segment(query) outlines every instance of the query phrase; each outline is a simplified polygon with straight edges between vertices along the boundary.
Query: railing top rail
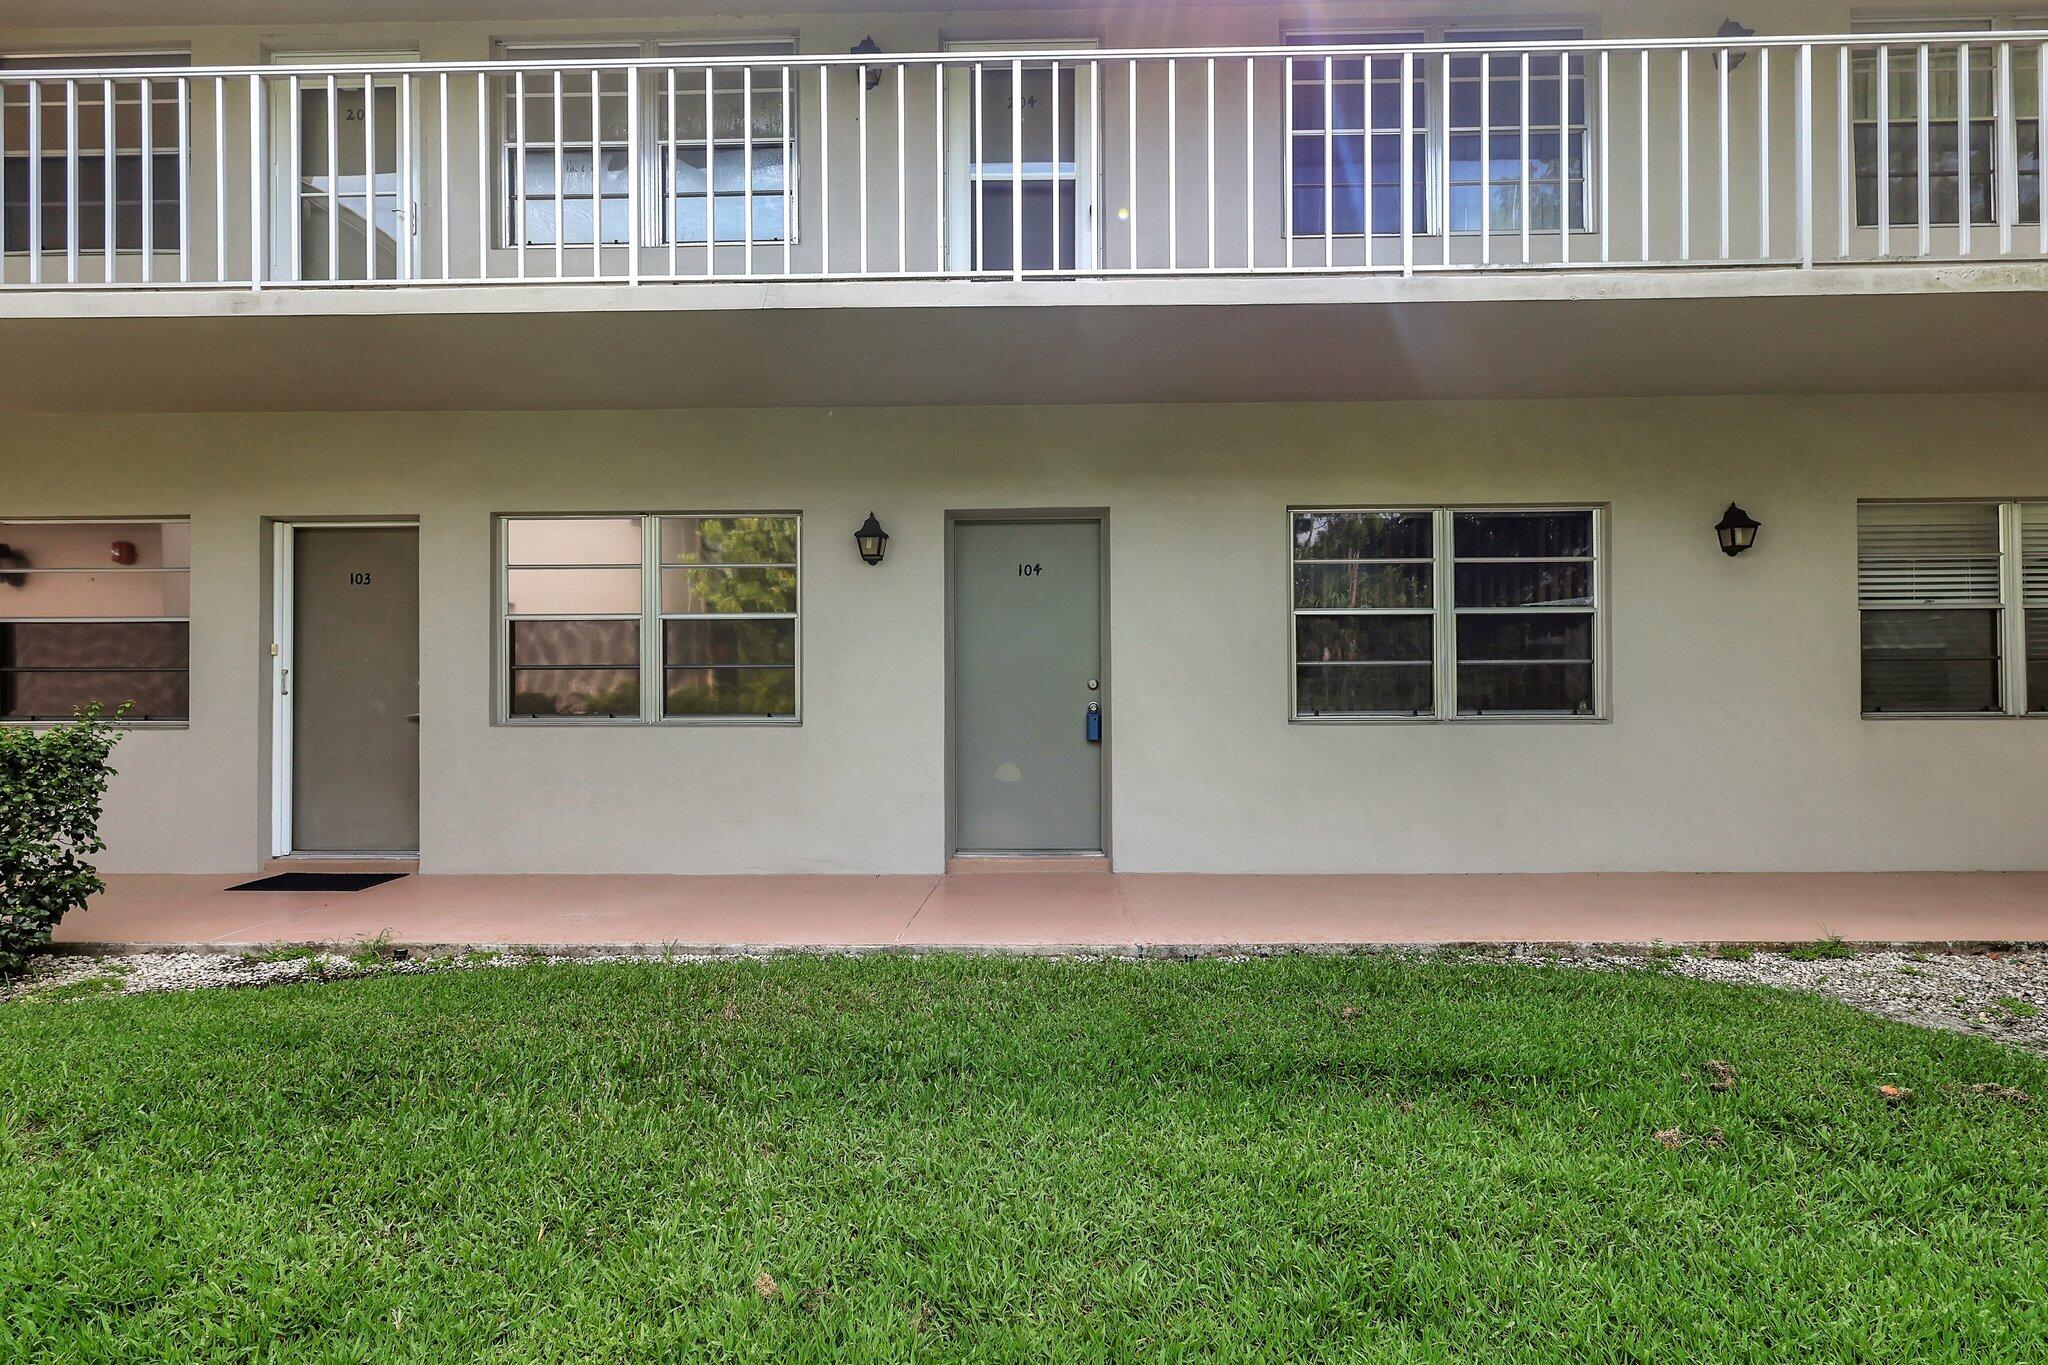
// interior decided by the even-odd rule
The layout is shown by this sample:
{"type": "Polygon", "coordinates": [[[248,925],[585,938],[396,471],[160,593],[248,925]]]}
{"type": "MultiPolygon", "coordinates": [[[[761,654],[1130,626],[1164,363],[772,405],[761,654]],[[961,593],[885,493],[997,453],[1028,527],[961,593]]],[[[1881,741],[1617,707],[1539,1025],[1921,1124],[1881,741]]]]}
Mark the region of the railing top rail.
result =
{"type": "Polygon", "coordinates": [[[1682,50],[1707,52],[1814,47],[1870,48],[1938,44],[2048,43],[2048,29],[1929,30],[1815,35],[1756,35],[1745,37],[1633,38],[1456,42],[1241,45],[1170,48],[1031,48],[852,55],[787,53],[726,56],[697,56],[675,53],[626,58],[430,61],[380,59],[313,63],[151,67],[14,69],[0,72],[3,82],[163,78],[268,77],[283,79],[293,75],[403,71],[415,74],[494,74],[529,71],[791,67],[990,66],[1015,61],[1074,62],[1266,57],[1379,56],[1406,53],[1427,56],[1496,53],[1584,53],[1682,50]]]}

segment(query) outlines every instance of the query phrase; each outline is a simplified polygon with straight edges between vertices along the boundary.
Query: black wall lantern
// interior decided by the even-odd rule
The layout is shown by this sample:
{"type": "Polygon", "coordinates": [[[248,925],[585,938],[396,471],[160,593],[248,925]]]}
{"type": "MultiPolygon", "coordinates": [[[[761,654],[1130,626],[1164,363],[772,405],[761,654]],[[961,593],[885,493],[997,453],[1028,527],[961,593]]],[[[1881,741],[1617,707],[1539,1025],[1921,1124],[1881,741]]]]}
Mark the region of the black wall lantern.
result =
{"type": "MultiPolygon", "coordinates": [[[[1723,40],[1733,39],[1738,41],[1754,37],[1757,31],[1752,27],[1746,25],[1731,17],[1725,20],[1719,27],[1715,36],[1723,40]]],[[[1738,50],[1729,54],[1728,66],[1731,72],[1742,65],[1747,55],[1746,51],[1738,50]]],[[[1722,54],[1716,52],[1715,62],[1718,69],[1722,54]]]]}
{"type": "MultiPolygon", "coordinates": [[[[872,35],[865,36],[849,50],[851,55],[862,57],[880,56],[882,50],[872,35]]],[[[877,88],[881,80],[881,72],[876,69],[869,69],[866,76],[866,89],[871,91],[877,88]]]]}
{"type": "Polygon", "coordinates": [[[1742,553],[1754,545],[1760,524],[1740,507],[1732,502],[1715,528],[1720,546],[1724,553],[1732,557],[1742,553]]]}
{"type": "Polygon", "coordinates": [[[872,511],[854,535],[860,557],[869,565],[877,565],[883,560],[889,535],[881,526],[872,511]]]}

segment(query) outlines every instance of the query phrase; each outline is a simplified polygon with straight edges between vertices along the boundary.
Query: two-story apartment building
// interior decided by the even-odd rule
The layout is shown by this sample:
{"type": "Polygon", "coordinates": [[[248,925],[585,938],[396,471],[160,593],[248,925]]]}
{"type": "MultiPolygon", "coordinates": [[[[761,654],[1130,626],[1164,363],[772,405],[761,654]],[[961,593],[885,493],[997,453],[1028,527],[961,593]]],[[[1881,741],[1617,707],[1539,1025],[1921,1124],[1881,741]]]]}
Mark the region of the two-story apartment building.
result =
{"type": "Polygon", "coordinates": [[[955,855],[1105,855],[1130,872],[2018,869],[2048,863],[2048,243],[2041,174],[2048,11],[1960,2],[1439,0],[1311,4],[821,3],[812,11],[645,0],[614,17],[534,0],[10,0],[0,24],[0,720],[38,723],[90,703],[131,706],[107,823],[116,870],[244,871],[282,855],[415,852],[430,871],[936,871],[955,855]]]}

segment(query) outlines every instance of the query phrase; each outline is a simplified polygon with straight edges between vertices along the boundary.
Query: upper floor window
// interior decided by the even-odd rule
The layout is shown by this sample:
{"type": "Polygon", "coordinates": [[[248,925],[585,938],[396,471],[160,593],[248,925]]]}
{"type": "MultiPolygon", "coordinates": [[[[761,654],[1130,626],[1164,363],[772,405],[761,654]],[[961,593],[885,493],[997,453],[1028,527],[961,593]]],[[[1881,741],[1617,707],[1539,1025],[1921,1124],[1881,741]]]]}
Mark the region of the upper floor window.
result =
{"type": "Polygon", "coordinates": [[[1958,226],[1965,195],[1972,224],[1997,223],[2002,195],[2016,194],[2014,223],[2039,223],[2041,208],[2038,48],[2028,43],[2012,48],[2009,90],[1993,40],[2000,28],[2038,28],[2048,24],[2048,16],[2017,20],[1937,18],[1858,23],[1859,34],[1985,31],[1987,42],[1969,45],[1967,79],[1958,79],[1959,47],[1954,42],[1927,46],[1924,93],[1919,42],[1905,41],[1855,53],[1852,86],[1857,225],[1919,226],[1921,219],[1921,176],[1927,174],[1927,225],[1958,226]],[[1927,121],[1924,167],[1921,120],[1924,96],[1927,121]],[[2012,161],[2011,191],[2006,187],[2004,172],[2009,157],[2012,161]]]}
{"type": "Polygon", "coordinates": [[[656,514],[624,516],[508,517],[501,520],[501,688],[505,718],[643,721],[705,719],[794,721],[798,717],[799,519],[795,514],[656,514]]]}
{"type": "Polygon", "coordinates": [[[0,521],[0,721],[63,720],[94,704],[111,714],[126,705],[130,721],[184,721],[189,714],[189,522],[147,521],[0,521]]]}
{"type": "MultiPolygon", "coordinates": [[[[639,111],[632,106],[624,69],[532,69],[498,79],[499,135],[503,163],[502,244],[509,246],[664,244],[782,242],[791,229],[793,129],[797,91],[796,70],[776,64],[683,67],[649,66],[639,73],[639,111]],[[632,125],[638,117],[643,224],[630,225],[632,125]]],[[[794,51],[793,40],[750,42],[502,45],[499,55],[507,61],[550,62],[642,59],[660,61],[782,55],[794,51]]]]}
{"type": "Polygon", "coordinates": [[[1602,512],[1595,507],[1528,509],[1308,509],[1291,512],[1295,718],[1596,717],[1602,713],[1600,548],[1602,512]]]}
{"type": "MultiPolygon", "coordinates": [[[[1300,57],[1289,60],[1289,232],[1296,236],[1362,235],[1370,203],[1371,232],[1382,236],[1400,233],[1404,127],[1400,100],[1405,61],[1410,92],[1407,131],[1410,231],[1421,235],[1447,228],[1458,235],[1521,230],[1526,182],[1530,230],[1558,232],[1568,213],[1574,232],[1588,228],[1589,128],[1584,58],[1578,54],[1505,52],[1407,58],[1394,50],[1381,57],[1300,57]]],[[[1441,32],[1291,34],[1289,44],[1399,46],[1429,42],[1499,43],[1568,41],[1584,37],[1578,29],[1460,30],[1441,32]]]]}
{"type": "MultiPolygon", "coordinates": [[[[0,213],[0,241],[7,253],[108,250],[110,229],[114,251],[177,251],[180,233],[178,84],[176,78],[113,78],[37,83],[33,102],[27,81],[0,81],[0,148],[4,148],[4,213],[0,213]]],[[[153,52],[64,54],[13,54],[0,56],[0,74],[25,70],[126,70],[186,66],[186,53],[153,52]]]]}
{"type": "Polygon", "coordinates": [[[1869,715],[2048,713],[2048,503],[1980,502],[1871,502],[1858,507],[1858,584],[1862,645],[1862,710],[1869,715]]]}

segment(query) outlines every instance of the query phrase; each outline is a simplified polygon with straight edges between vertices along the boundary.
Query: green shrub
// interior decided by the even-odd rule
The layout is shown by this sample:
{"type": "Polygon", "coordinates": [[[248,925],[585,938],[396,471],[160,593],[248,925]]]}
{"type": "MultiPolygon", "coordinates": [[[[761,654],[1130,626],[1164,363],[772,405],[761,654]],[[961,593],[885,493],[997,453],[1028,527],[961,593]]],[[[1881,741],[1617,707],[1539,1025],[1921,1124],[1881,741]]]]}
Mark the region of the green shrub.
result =
{"type": "Polygon", "coordinates": [[[103,798],[112,772],[107,759],[119,733],[94,708],[70,723],[46,729],[0,727],[0,978],[20,972],[29,954],[46,943],[64,915],[104,888],[88,859],[105,849],[98,832],[103,798]]]}

